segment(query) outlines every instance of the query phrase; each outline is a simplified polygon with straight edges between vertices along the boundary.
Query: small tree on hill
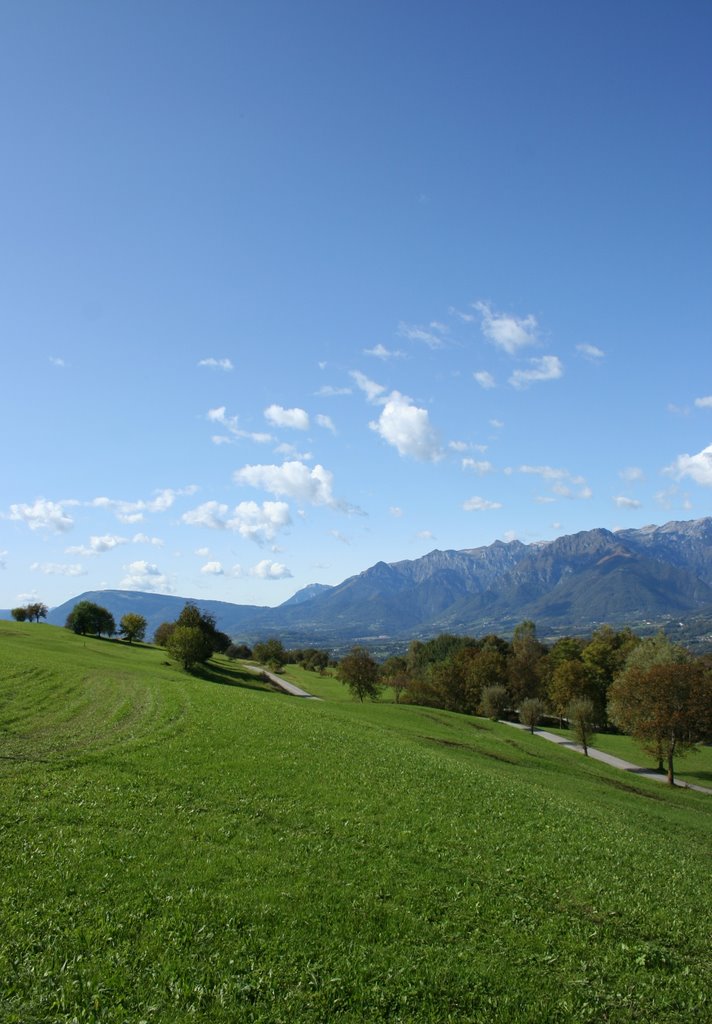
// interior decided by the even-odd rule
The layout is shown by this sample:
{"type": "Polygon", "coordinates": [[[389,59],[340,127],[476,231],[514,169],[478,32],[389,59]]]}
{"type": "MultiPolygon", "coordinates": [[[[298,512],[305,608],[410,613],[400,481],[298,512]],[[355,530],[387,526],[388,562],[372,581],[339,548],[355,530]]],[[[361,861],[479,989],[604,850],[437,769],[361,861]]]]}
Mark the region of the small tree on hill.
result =
{"type": "Polygon", "coordinates": [[[595,732],[596,720],[594,702],[588,698],[579,697],[571,701],[568,707],[567,715],[570,725],[583,749],[584,754],[588,757],[588,747],[595,732]]]}
{"type": "Polygon", "coordinates": [[[208,661],[212,654],[213,650],[210,640],[199,626],[176,625],[169,638],[166,645],[169,654],[181,663],[185,671],[190,671],[196,664],[208,661]]]}
{"type": "Polygon", "coordinates": [[[112,614],[105,608],[87,600],[83,600],[77,603],[69,614],[65,623],[65,627],[72,630],[78,635],[94,634],[98,636],[105,634],[110,637],[116,632],[115,621],[112,614]]]}
{"type": "Polygon", "coordinates": [[[135,640],[141,642],[145,639],[147,624],[145,617],[137,613],[127,613],[121,618],[119,630],[120,635],[131,644],[135,640]]]}
{"type": "Polygon", "coordinates": [[[355,698],[357,698],[362,702],[367,697],[372,700],[377,700],[380,691],[379,682],[379,665],[371,656],[368,650],[356,645],[340,662],[337,669],[337,676],[347,687],[355,698]]]}
{"type": "Polygon", "coordinates": [[[237,644],[231,643],[224,653],[230,660],[241,659],[251,659],[253,655],[251,648],[246,644],[237,644]]]}
{"type": "Polygon", "coordinates": [[[154,642],[157,646],[166,647],[169,639],[176,626],[175,622],[164,622],[159,625],[154,632],[154,642]]]}
{"type": "Polygon", "coordinates": [[[277,638],[273,638],[254,644],[253,653],[254,658],[261,664],[266,665],[271,669],[276,672],[282,669],[287,662],[288,655],[281,641],[277,638]]]}
{"type": "Polygon", "coordinates": [[[14,619],[19,622],[28,621],[34,621],[39,622],[41,618],[46,618],[48,613],[48,609],[47,605],[41,602],[34,602],[21,607],[12,609],[11,613],[14,619]]]}
{"type": "Polygon", "coordinates": [[[509,700],[508,690],[504,687],[499,685],[492,685],[484,688],[482,692],[481,705],[482,714],[494,721],[499,720],[508,706],[509,700]]]}
{"type": "Polygon", "coordinates": [[[536,726],[546,712],[546,704],[540,698],[527,698],[522,703],[520,707],[519,714],[520,723],[525,724],[533,735],[536,726]]]}

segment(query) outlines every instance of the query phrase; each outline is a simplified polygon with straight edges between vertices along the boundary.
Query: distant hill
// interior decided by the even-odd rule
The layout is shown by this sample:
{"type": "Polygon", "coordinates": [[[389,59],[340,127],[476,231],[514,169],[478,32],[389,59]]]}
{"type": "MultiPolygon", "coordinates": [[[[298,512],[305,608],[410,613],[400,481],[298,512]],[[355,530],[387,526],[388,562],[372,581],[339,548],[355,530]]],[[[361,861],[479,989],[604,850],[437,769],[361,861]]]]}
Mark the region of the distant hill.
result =
{"type": "MultiPolygon", "coordinates": [[[[515,541],[466,550],[436,550],[418,559],[375,565],[333,587],[313,583],[276,608],[194,599],[199,608],[215,616],[219,628],[239,640],[251,641],[276,633],[290,646],[313,643],[334,647],[359,641],[385,645],[447,631],[480,635],[486,632],[508,633],[523,619],[534,619],[541,635],[588,632],[605,622],[647,630],[670,624],[691,642],[712,636],[712,518],[616,532],[596,529],[528,545],[515,541]]],[[[176,619],[187,598],[130,591],[100,591],[81,594],[50,612],[48,621],[62,626],[75,602],[85,598],[106,606],[118,620],[128,610],[145,615],[151,632],[162,622],[176,619]]]]}

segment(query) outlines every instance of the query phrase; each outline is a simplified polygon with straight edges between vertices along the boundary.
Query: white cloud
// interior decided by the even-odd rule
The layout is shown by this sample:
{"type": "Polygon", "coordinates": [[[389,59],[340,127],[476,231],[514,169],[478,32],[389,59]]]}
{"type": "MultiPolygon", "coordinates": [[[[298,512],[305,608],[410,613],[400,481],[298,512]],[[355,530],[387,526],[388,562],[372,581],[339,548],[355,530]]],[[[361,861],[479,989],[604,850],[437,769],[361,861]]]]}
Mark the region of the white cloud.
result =
{"type": "Polygon", "coordinates": [[[699,408],[712,408],[712,395],[698,398],[694,399],[694,405],[699,408]]]}
{"type": "Polygon", "coordinates": [[[171,593],[172,589],[168,576],[161,572],[157,565],[148,562],[144,560],[138,560],[124,567],[127,574],[119,583],[119,589],[139,590],[163,593],[171,593]]]}
{"type": "Polygon", "coordinates": [[[195,550],[194,555],[201,557],[208,557],[210,553],[209,547],[202,547],[195,550]]]}
{"type": "Polygon", "coordinates": [[[425,529],[425,530],[416,531],[416,535],[415,535],[418,540],[429,541],[435,540],[435,534],[430,530],[425,529]]]}
{"type": "Polygon", "coordinates": [[[261,561],[250,570],[250,575],[263,579],[272,580],[291,578],[293,573],[283,564],[266,559],[261,561]]]}
{"type": "Polygon", "coordinates": [[[112,499],[102,496],[94,499],[88,504],[92,507],[111,509],[121,522],[128,524],[143,521],[145,512],[157,513],[164,512],[171,508],[178,496],[193,495],[197,490],[196,485],[190,485],[184,488],[176,490],[168,488],[157,490],[154,498],[147,500],[139,500],[132,502],[120,499],[112,499]]]}
{"type": "Polygon", "coordinates": [[[510,355],[514,355],[523,347],[536,344],[538,340],[537,333],[537,319],[531,314],[523,318],[518,318],[511,314],[494,313],[488,303],[480,301],[472,305],[482,316],[482,332],[491,341],[510,355]]]}
{"type": "Polygon", "coordinates": [[[605,352],[596,346],[588,344],[580,344],[576,346],[577,351],[583,355],[586,358],[592,361],[597,361],[605,357],[605,352]]]}
{"type": "Polygon", "coordinates": [[[210,561],[201,567],[200,572],[207,575],[224,575],[224,570],[221,563],[218,561],[210,561]]]}
{"type": "Polygon", "coordinates": [[[76,564],[39,563],[35,561],[30,567],[32,571],[38,571],[48,575],[61,575],[73,577],[86,575],[86,572],[81,565],[76,564]]]}
{"type": "Polygon", "coordinates": [[[378,420],[369,424],[370,428],[376,432],[389,444],[396,448],[400,455],[414,458],[421,461],[438,461],[442,456],[442,451],[433,428],[430,423],[427,410],[415,406],[411,399],[394,390],[388,397],[378,420]]]}
{"type": "Polygon", "coordinates": [[[448,442],[448,448],[454,451],[459,452],[463,452],[469,450],[470,446],[467,442],[459,441],[456,440],[448,442]]]}
{"type": "Polygon", "coordinates": [[[156,537],[150,537],[142,533],[137,533],[132,538],[132,543],[139,543],[150,544],[154,546],[163,547],[164,543],[163,539],[156,537]]]}
{"type": "MultiPolygon", "coordinates": [[[[235,438],[245,438],[253,441],[257,443],[271,443],[274,439],[271,434],[262,432],[252,432],[243,430],[238,427],[238,416],[227,416],[225,405],[208,411],[207,418],[210,422],[218,423],[227,429],[235,438]]],[[[212,437],[213,443],[218,444],[230,443],[230,439],[224,436],[217,435],[212,437]]]]}
{"type": "Polygon", "coordinates": [[[259,543],[271,540],[283,529],[292,524],[288,505],[284,502],[276,502],[266,501],[261,504],[251,501],[245,501],[236,506],[231,517],[226,524],[228,529],[237,533],[244,538],[253,540],[259,543]]]}
{"type": "Polygon", "coordinates": [[[383,400],[382,397],[387,388],[373,381],[360,371],[351,371],[350,375],[356,383],[359,389],[366,393],[368,401],[372,403],[376,403],[383,400]]]}
{"type": "Polygon", "coordinates": [[[400,518],[404,515],[403,511],[400,507],[396,506],[391,506],[389,509],[389,514],[395,518],[400,518]]]}
{"type": "Polygon", "coordinates": [[[214,501],[209,501],[203,503],[198,507],[183,514],[181,518],[182,522],[188,525],[200,526],[212,529],[222,529],[226,528],[225,516],[228,514],[228,505],[214,501]]]}
{"type": "Polygon", "coordinates": [[[381,359],[385,361],[391,358],[399,358],[403,357],[405,353],[400,350],[390,350],[381,344],[378,344],[370,349],[364,349],[362,354],[373,356],[381,359]]]}
{"type": "Polygon", "coordinates": [[[286,495],[299,502],[316,505],[338,506],[332,492],[333,474],[320,465],[310,468],[300,461],[287,461],[280,466],[274,465],[247,465],[233,474],[233,479],[237,484],[261,488],[277,496],[286,495]]]}
{"type": "Polygon", "coordinates": [[[494,468],[491,462],[485,460],[481,461],[478,461],[468,457],[462,459],[462,468],[465,469],[471,470],[480,475],[482,475],[493,472],[494,468]]]}
{"type": "Polygon", "coordinates": [[[289,443],[281,443],[275,449],[275,453],[280,455],[285,459],[307,462],[313,461],[313,453],[309,452],[300,452],[298,448],[294,445],[289,443]]]}
{"type": "Polygon", "coordinates": [[[479,496],[474,496],[464,502],[462,507],[466,511],[476,511],[495,510],[503,507],[501,503],[490,501],[479,496]]]}
{"type": "MultiPolygon", "coordinates": [[[[237,533],[245,539],[252,539],[259,543],[274,539],[278,532],[291,523],[288,504],[281,502],[266,501],[260,505],[253,501],[240,502],[230,514],[227,504],[210,501],[182,515],[182,522],[189,525],[221,530],[226,529],[237,533]]],[[[208,549],[200,549],[206,553],[208,549]]]]}
{"type": "Polygon", "coordinates": [[[429,325],[430,331],[416,325],[410,325],[402,321],[398,325],[398,334],[402,337],[412,340],[421,341],[433,349],[440,348],[444,344],[443,339],[433,332],[434,330],[441,334],[444,326],[433,322],[429,325]]]}
{"type": "Polygon", "coordinates": [[[279,405],[273,404],[264,410],[264,415],[267,421],[278,427],[283,427],[292,429],[305,430],[309,429],[309,417],[306,411],[300,408],[286,409],[279,405]]]}
{"type": "Polygon", "coordinates": [[[478,371],[473,373],[474,380],[484,389],[491,389],[496,387],[496,382],[492,374],[487,371],[478,371]]]}
{"type": "Polygon", "coordinates": [[[351,539],[337,529],[330,529],[329,534],[340,542],[347,546],[351,544],[351,539]]]}
{"type": "MultiPolygon", "coordinates": [[[[586,500],[592,498],[592,493],[583,476],[571,474],[568,470],[544,465],[535,466],[531,465],[520,465],[517,472],[527,475],[536,475],[551,484],[551,488],[556,497],[561,498],[586,500]]],[[[539,497],[534,500],[540,503],[550,503],[553,499],[549,497],[539,497]]],[[[504,472],[508,475],[515,471],[508,467],[504,472]]]]}
{"type": "Polygon", "coordinates": [[[207,358],[199,361],[197,365],[202,367],[206,367],[224,370],[225,371],[231,371],[235,368],[229,358],[216,359],[214,358],[207,358]]]}
{"type": "Polygon", "coordinates": [[[489,425],[496,429],[500,429],[505,426],[504,422],[497,419],[489,419],[489,425]]]}
{"type": "Polygon", "coordinates": [[[74,522],[64,509],[64,505],[76,505],[77,501],[64,501],[54,502],[40,497],[32,505],[26,504],[11,504],[8,519],[25,522],[31,530],[48,529],[58,532],[65,532],[73,527],[74,522]]]}
{"type": "Polygon", "coordinates": [[[352,389],[349,387],[337,387],[329,385],[325,385],[314,394],[319,397],[330,397],[348,395],[352,393],[352,389]]]}
{"type": "Polygon", "coordinates": [[[49,360],[52,365],[62,368],[66,366],[65,360],[60,357],[49,357],[49,360]]]}
{"type": "Polygon", "coordinates": [[[665,472],[669,473],[677,479],[687,477],[704,486],[712,486],[712,444],[711,444],[695,455],[683,454],[678,456],[674,464],[666,468],[665,472]]]}
{"type": "Polygon", "coordinates": [[[627,467],[619,472],[619,476],[624,480],[630,482],[634,482],[642,480],[644,476],[643,470],[638,467],[627,467]]]}
{"type": "Polygon", "coordinates": [[[641,507],[641,503],[639,500],[633,499],[623,496],[614,496],[613,499],[614,504],[619,508],[626,509],[637,509],[641,507]]]}
{"type": "Polygon", "coordinates": [[[319,426],[330,431],[335,434],[336,430],[334,423],[328,415],[318,414],[316,417],[316,421],[319,426]]]}
{"type": "Polygon", "coordinates": [[[509,384],[518,389],[524,389],[532,383],[558,379],[563,376],[563,365],[557,356],[549,355],[538,358],[534,358],[529,361],[531,369],[526,370],[516,369],[509,379],[509,384]]]}
{"type": "Polygon", "coordinates": [[[103,536],[91,536],[88,545],[75,546],[66,548],[65,552],[69,554],[79,554],[83,556],[94,556],[112,550],[121,545],[129,543],[128,538],[114,535],[105,535],[103,536]]]}

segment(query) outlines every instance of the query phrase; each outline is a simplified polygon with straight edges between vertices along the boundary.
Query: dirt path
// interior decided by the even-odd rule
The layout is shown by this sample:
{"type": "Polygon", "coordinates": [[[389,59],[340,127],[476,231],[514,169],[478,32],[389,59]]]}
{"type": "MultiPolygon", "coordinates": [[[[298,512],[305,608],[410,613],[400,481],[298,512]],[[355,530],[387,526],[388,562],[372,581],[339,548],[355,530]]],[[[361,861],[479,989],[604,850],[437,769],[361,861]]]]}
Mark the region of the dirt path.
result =
{"type": "MultiPolygon", "coordinates": [[[[640,777],[667,784],[667,777],[655,771],[641,767],[588,746],[588,756],[614,767],[640,777]]],[[[582,754],[584,753],[582,746],[564,736],[535,728],[534,734],[544,739],[582,754]]],[[[712,794],[712,789],[676,780],[675,785],[681,788],[687,788],[707,794],[712,794]]],[[[502,723],[521,730],[529,731],[527,726],[513,722],[502,723]]]]}

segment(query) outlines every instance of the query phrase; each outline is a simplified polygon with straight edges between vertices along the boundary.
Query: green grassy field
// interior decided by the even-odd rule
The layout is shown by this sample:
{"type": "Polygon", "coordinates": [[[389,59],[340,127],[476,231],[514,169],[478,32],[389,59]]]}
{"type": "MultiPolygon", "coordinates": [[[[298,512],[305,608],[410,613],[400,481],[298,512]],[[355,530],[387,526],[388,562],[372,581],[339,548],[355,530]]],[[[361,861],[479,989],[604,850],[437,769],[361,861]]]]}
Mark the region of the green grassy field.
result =
{"type": "Polygon", "coordinates": [[[291,1022],[669,1022],[707,1021],[712,1015],[709,937],[710,797],[635,779],[505,726],[417,707],[353,703],[336,681],[290,671],[292,679],[325,699],[311,702],[279,695],[222,658],[195,678],[166,663],[164,651],[85,638],[43,625],[0,623],[0,979],[0,1019],[3,1023],[212,1021],[291,1022]]]}

